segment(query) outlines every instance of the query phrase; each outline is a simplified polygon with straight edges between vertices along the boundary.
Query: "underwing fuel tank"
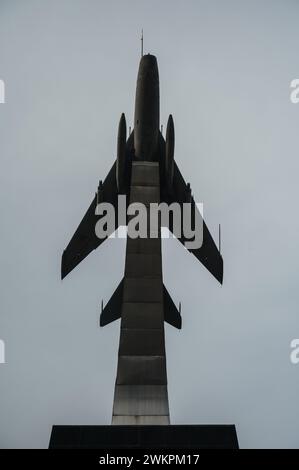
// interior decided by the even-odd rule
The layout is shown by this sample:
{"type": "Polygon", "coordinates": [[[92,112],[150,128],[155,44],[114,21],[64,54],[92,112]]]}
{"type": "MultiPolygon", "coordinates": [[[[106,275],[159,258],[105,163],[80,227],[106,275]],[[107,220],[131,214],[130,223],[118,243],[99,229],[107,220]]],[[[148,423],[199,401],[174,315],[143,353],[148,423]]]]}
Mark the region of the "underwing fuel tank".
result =
{"type": "Polygon", "coordinates": [[[174,170],[174,152],[175,142],[174,125],[172,116],[170,113],[168,120],[166,134],[166,140],[165,163],[165,173],[168,186],[168,188],[171,188],[173,184],[174,170]]]}
{"type": "Polygon", "coordinates": [[[126,121],[124,113],[122,113],[120,120],[118,129],[117,146],[116,174],[117,189],[119,193],[125,193],[125,174],[126,152],[126,133],[127,135],[126,126],[126,121]]]}

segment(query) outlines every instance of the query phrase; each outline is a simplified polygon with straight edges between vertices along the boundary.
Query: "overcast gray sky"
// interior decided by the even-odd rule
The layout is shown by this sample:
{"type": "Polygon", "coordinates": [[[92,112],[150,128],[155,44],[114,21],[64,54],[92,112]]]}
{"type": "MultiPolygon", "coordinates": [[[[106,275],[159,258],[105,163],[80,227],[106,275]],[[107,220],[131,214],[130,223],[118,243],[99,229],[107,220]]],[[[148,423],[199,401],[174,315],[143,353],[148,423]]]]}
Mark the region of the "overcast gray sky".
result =
{"type": "Polygon", "coordinates": [[[60,256],[90,203],[99,180],[105,177],[116,155],[116,136],[120,114],[125,111],[128,125],[132,125],[136,79],[140,53],[140,31],[143,26],[145,51],[157,55],[160,74],[161,120],[165,127],[169,113],[173,113],[176,133],[175,159],[199,202],[203,202],[206,221],[215,239],[221,222],[224,282],[221,288],[207,270],[175,240],[163,240],[163,262],[164,282],[176,303],[182,302],[183,330],[177,331],[166,324],[166,341],[171,423],[235,423],[241,447],[299,447],[299,366],[290,363],[290,341],[299,337],[298,175],[299,171],[298,140],[299,105],[290,103],[290,80],[299,77],[298,47],[299,35],[298,23],[299,5],[295,0],[200,1],[88,0],[0,0],[0,77],[6,83],[6,103],[0,105],[1,205],[1,302],[0,337],[6,344],[6,364],[0,364],[0,447],[47,447],[52,424],[110,424],[119,337],[119,321],[100,330],[98,324],[100,300],[108,301],[124,272],[125,240],[108,240],[64,280],[60,280],[60,256]]]}

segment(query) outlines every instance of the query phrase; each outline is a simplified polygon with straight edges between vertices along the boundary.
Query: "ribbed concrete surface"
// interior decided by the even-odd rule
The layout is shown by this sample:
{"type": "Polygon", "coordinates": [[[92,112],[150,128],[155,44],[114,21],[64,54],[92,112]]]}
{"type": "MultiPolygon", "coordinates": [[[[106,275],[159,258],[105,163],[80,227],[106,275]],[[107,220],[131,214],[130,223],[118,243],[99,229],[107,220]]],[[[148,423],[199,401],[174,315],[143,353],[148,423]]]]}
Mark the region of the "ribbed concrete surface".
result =
{"type": "MultiPolygon", "coordinates": [[[[120,338],[118,364],[114,398],[112,424],[119,425],[169,425],[169,409],[168,402],[164,326],[162,266],[160,226],[158,226],[158,238],[131,238],[129,232],[127,241],[120,338]]],[[[130,203],[142,202],[148,209],[150,203],[160,203],[160,188],[159,165],[154,162],[133,162],[131,180],[130,203]]]]}

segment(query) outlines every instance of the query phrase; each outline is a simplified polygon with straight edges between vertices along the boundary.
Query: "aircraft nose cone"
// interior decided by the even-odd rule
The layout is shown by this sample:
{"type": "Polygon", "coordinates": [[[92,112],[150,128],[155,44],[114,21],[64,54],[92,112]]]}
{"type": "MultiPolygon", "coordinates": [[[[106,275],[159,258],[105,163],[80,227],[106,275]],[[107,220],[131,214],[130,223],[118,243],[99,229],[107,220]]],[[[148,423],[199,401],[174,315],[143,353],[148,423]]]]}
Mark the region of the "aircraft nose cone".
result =
{"type": "Polygon", "coordinates": [[[143,65],[149,65],[154,66],[158,63],[157,62],[156,56],[149,54],[145,54],[147,55],[143,55],[141,59],[141,63],[145,64],[143,65]]]}
{"type": "Polygon", "coordinates": [[[149,54],[145,54],[147,55],[142,56],[140,62],[140,70],[144,73],[158,70],[158,65],[156,56],[149,54]]]}

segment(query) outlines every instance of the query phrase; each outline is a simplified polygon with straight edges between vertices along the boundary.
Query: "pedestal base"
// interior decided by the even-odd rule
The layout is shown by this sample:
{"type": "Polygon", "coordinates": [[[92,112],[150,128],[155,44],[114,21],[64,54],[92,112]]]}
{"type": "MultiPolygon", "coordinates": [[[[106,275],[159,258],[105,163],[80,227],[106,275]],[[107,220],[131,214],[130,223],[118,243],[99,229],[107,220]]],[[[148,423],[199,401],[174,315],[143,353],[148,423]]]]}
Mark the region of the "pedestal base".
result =
{"type": "Polygon", "coordinates": [[[132,425],[103,425],[101,426],[79,425],[61,426],[53,426],[49,445],[49,449],[164,449],[214,449],[219,448],[238,449],[238,443],[235,425],[157,425],[159,426],[143,425],[138,426],[132,425]]]}

